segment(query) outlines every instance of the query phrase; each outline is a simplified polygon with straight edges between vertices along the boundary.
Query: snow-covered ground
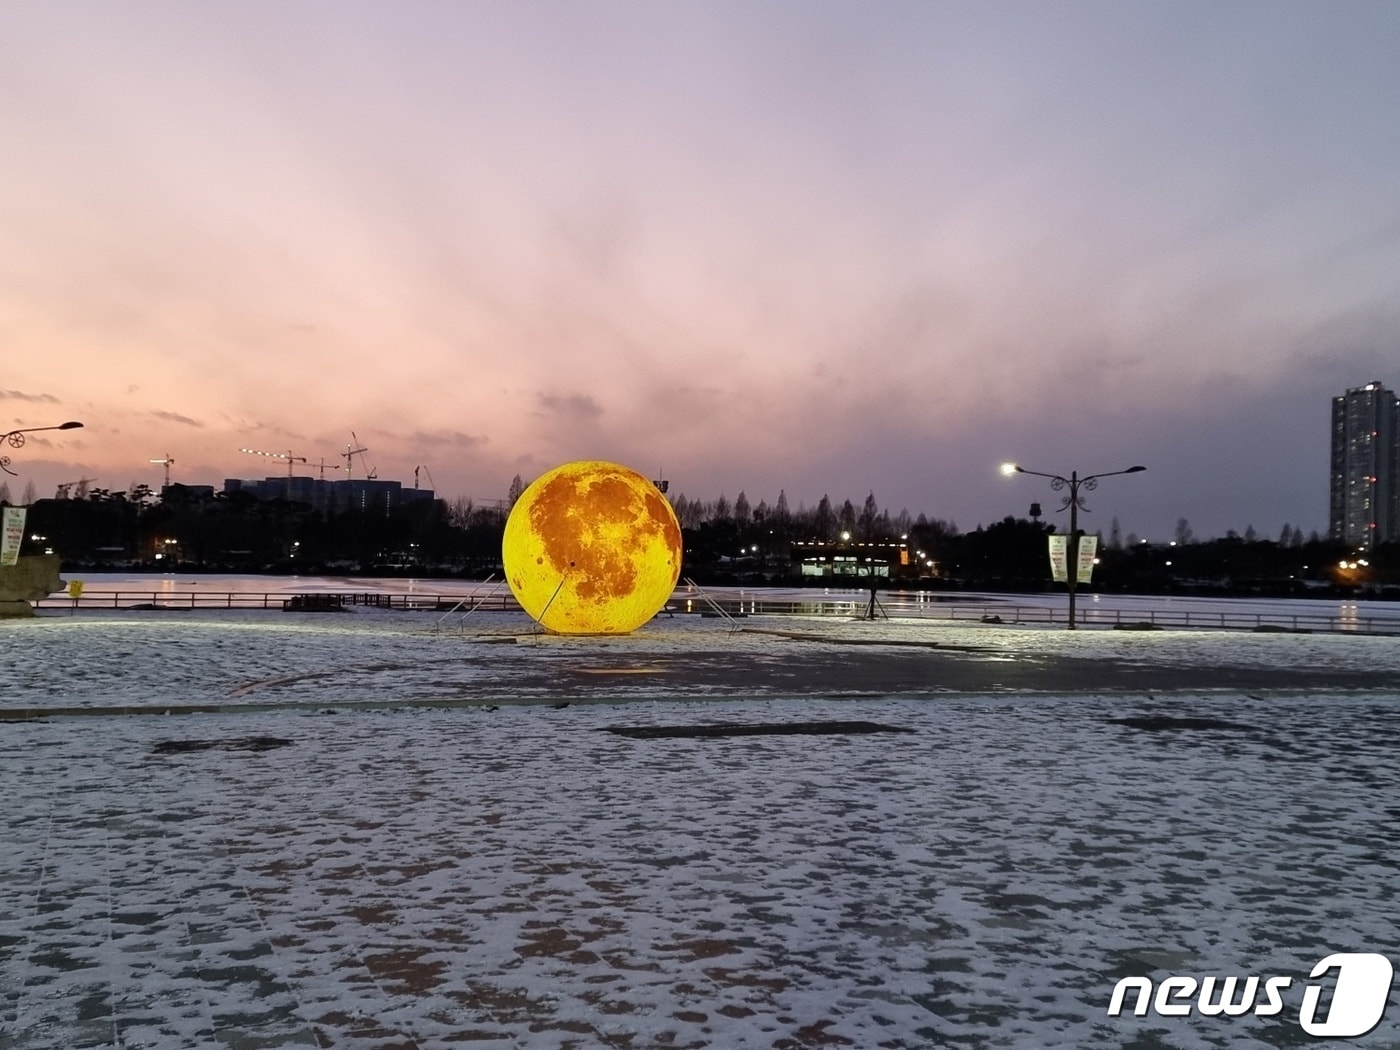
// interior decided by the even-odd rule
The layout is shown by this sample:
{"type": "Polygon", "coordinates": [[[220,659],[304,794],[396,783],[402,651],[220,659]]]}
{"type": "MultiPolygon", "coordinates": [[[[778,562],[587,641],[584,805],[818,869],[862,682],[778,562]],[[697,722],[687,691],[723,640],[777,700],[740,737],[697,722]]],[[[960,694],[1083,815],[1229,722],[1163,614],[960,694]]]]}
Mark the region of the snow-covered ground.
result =
{"type": "MultiPolygon", "coordinates": [[[[691,616],[659,617],[630,637],[568,639],[542,634],[524,614],[478,612],[466,618],[370,609],[338,614],[289,614],[278,611],[82,612],[74,616],[50,611],[30,621],[0,621],[0,648],[8,659],[2,708],[121,707],[299,702],[415,701],[488,696],[498,700],[550,691],[547,685],[522,686],[520,677],[598,660],[618,665],[608,684],[618,695],[745,695],[751,688],[737,672],[728,683],[706,686],[647,677],[648,662],[702,651],[728,653],[739,666],[790,652],[831,652],[833,644],[887,641],[893,645],[977,649],[976,658],[991,662],[1065,657],[1110,660],[1147,667],[1300,668],[1341,673],[1362,669],[1400,681],[1400,638],[1334,634],[1282,635],[1205,631],[1078,631],[913,619],[857,621],[831,617],[750,617],[732,622],[691,616]]],[[[821,693],[820,680],[800,691],[821,693]]]]}
{"type": "MultiPolygon", "coordinates": [[[[1400,640],[1316,635],[1066,632],[962,624],[749,618],[742,633],[717,620],[663,617],[628,639],[564,639],[533,635],[523,617],[472,617],[462,630],[436,630],[434,615],[364,612],[319,616],[276,613],[80,613],[0,625],[8,677],[0,710],[130,708],[150,713],[71,715],[0,723],[0,1047],[576,1047],[1251,1047],[1305,1045],[1298,1009],[1311,966],[1330,952],[1378,952],[1400,962],[1396,828],[1400,813],[1400,690],[1280,694],[888,696],[761,695],[743,690],[744,672],[786,648],[873,641],[978,648],[972,659],[1007,660],[1031,650],[1183,667],[1204,659],[1235,666],[1400,667],[1400,640]],[[1120,977],[1291,975],[1279,1016],[1108,1017],[1107,1004],[1120,977]],[[507,700],[523,669],[573,666],[594,657],[628,703],[563,703],[568,691],[519,693],[526,704],[412,705],[488,692],[507,700]],[[912,732],[633,740],[608,727],[858,720],[912,732]],[[649,676],[650,661],[719,646],[737,668],[730,685],[673,696],[649,676]],[[154,713],[191,704],[222,710],[186,716],[154,713]]],[[[1400,1047],[1395,1003],[1375,1032],[1339,1045],[1400,1047]]]]}

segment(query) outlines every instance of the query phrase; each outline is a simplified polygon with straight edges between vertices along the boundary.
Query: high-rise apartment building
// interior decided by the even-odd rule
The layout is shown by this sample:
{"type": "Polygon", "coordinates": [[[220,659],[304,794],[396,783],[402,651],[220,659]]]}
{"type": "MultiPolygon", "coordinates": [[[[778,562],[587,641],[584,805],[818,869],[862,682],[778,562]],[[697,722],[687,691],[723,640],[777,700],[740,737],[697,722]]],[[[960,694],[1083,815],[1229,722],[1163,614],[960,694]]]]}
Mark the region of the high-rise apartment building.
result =
{"type": "Polygon", "coordinates": [[[1351,389],[1332,399],[1331,466],[1329,538],[1368,548],[1382,542],[1400,541],[1400,398],[1377,381],[1351,389]]]}

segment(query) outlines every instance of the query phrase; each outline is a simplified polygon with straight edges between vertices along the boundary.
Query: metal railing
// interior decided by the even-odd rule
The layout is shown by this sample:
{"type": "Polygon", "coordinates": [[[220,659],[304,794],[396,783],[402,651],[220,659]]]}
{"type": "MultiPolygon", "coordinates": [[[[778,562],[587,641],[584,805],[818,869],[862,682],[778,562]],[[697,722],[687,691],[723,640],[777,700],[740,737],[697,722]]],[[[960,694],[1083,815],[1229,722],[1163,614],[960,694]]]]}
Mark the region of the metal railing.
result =
{"type": "MultiPolygon", "coordinates": [[[[316,610],[339,607],[370,607],[399,610],[451,612],[466,600],[460,595],[437,595],[370,592],[331,592],[153,591],[128,590],[110,591],[85,590],[77,599],[58,593],[30,602],[35,609],[117,609],[136,610],[301,609],[316,610]]],[[[481,596],[474,608],[499,611],[517,611],[520,607],[509,593],[481,596]]]]}
{"type": "MultiPolygon", "coordinates": [[[[468,596],[364,591],[326,592],[290,592],[115,590],[85,590],[77,600],[59,592],[31,603],[38,610],[322,610],[360,607],[402,611],[437,612],[442,620],[469,607],[471,612],[521,612],[521,607],[508,590],[468,596]]],[[[1130,629],[1210,629],[1370,634],[1400,636],[1400,607],[1392,617],[1342,611],[1336,614],[1210,610],[1112,610],[1080,609],[1077,619],[1083,627],[1130,629]]],[[[730,623],[740,615],[860,617],[868,607],[866,597],[795,599],[733,597],[698,590],[690,593],[678,592],[665,606],[664,612],[720,615],[730,623]]],[[[976,622],[1007,626],[1053,625],[1066,623],[1067,611],[1050,606],[986,602],[908,600],[888,592],[880,601],[892,618],[976,622]]]]}
{"type": "MultiPolygon", "coordinates": [[[[1392,617],[1343,612],[1338,614],[1204,610],[1079,610],[1076,619],[1082,626],[1127,629],[1208,629],[1400,635],[1400,606],[1392,617]]],[[[1067,623],[1067,610],[1049,606],[1000,603],[908,601],[886,593],[880,602],[891,618],[972,621],[1004,626],[1051,625],[1067,623]]],[[[678,595],[672,604],[676,612],[698,612],[717,608],[730,615],[787,615],[860,617],[867,611],[868,599],[736,599],[707,595],[678,595]]]]}

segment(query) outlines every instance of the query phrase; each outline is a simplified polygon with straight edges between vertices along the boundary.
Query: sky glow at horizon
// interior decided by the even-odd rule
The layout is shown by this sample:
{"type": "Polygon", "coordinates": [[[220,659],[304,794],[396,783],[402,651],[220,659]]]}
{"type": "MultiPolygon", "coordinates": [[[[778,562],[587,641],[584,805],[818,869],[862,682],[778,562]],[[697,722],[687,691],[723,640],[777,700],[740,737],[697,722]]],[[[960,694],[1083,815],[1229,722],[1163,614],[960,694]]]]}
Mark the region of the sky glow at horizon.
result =
{"type": "Polygon", "coordinates": [[[239,448],[290,451],[334,472],[354,430],[381,476],[406,482],[425,465],[443,497],[502,498],[514,474],[530,479],[565,461],[601,457],[671,481],[671,494],[815,504],[823,495],[954,520],[964,529],[1057,502],[1038,479],[1001,477],[1006,459],[1046,472],[1099,473],[1145,463],[1144,476],[1111,479],[1089,498],[1088,526],[1165,539],[1183,515],[1200,535],[1326,528],[1329,397],[1374,379],[1400,388],[1400,204],[1392,185],[1400,160],[1400,8],[1378,4],[689,4],[59,3],[11,6],[0,48],[0,224],[8,249],[0,260],[1,426],[40,426],[80,418],[85,430],[38,435],[12,455],[11,494],[90,476],[105,489],[160,483],[167,452],[174,480],[198,485],[285,472],[239,448]]]}

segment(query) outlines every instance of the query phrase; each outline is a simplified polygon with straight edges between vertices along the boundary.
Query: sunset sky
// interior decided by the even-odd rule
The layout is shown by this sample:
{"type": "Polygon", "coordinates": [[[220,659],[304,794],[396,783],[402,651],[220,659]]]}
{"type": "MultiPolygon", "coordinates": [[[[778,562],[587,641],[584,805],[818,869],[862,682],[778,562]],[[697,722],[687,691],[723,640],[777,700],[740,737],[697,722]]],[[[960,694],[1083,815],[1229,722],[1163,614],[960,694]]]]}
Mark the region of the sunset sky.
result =
{"type": "Polygon", "coordinates": [[[240,447],[303,455],[330,478],[354,430],[381,476],[408,482],[425,465],[441,495],[490,499],[566,460],[607,457],[670,480],[672,494],[813,504],[824,494],[954,520],[964,530],[1056,500],[1043,481],[999,475],[1005,459],[1045,472],[1149,470],[1104,482],[1085,524],[1165,540],[1183,515],[1200,535],[1326,528],[1329,397],[1372,379],[1400,388],[1400,5],[1384,2],[590,2],[0,2],[0,426],[85,422],[84,430],[37,435],[11,455],[11,493],[89,477],[106,489],[160,483],[167,452],[174,480],[198,485],[286,472],[240,447]]]}

